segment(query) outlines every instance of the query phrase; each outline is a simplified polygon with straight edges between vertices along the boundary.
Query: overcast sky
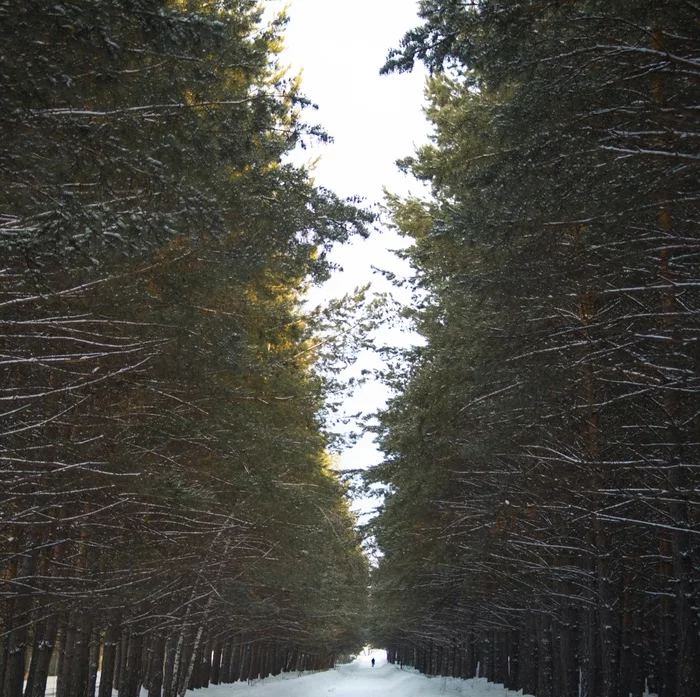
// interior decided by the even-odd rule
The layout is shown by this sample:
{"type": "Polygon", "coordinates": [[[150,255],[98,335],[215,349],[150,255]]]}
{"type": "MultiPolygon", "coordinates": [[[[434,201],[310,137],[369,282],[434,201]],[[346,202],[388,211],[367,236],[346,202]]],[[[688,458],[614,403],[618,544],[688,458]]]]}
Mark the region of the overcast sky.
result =
{"type": "MultiPolygon", "coordinates": [[[[334,139],[333,143],[301,154],[305,161],[322,156],[313,173],[317,183],[343,196],[361,195],[369,206],[383,199],[383,187],[394,193],[424,193],[420,185],[396,169],[395,160],[413,153],[415,146],[426,140],[427,126],[422,110],[425,73],[421,68],[409,74],[380,76],[379,72],[390,48],[397,46],[404,33],[419,23],[414,0],[354,0],[350,2],[327,0],[268,0],[268,7],[276,11],[287,6],[290,20],[285,33],[285,46],[281,61],[290,65],[294,74],[302,69],[303,93],[320,108],[317,112],[306,111],[306,119],[319,122],[334,139]]],[[[342,295],[369,280],[378,291],[389,289],[382,277],[372,273],[372,265],[405,275],[408,269],[390,252],[406,243],[382,225],[384,232],[339,248],[333,259],[345,269],[320,290],[314,291],[313,299],[342,295]]],[[[371,384],[362,389],[347,407],[348,412],[372,412],[383,404],[387,394],[380,385],[371,384]]],[[[380,460],[379,455],[368,438],[341,456],[343,468],[365,467],[380,460]]],[[[391,343],[406,342],[401,335],[387,337],[391,343]]],[[[362,364],[369,366],[371,359],[365,357],[362,364]]]]}

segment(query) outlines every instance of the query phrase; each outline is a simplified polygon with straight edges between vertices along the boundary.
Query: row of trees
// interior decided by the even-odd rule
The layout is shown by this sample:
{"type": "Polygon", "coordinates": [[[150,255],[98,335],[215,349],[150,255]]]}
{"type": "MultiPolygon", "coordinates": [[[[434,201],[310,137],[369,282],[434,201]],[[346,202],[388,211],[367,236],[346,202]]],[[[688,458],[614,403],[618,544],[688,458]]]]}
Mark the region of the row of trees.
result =
{"type": "Polygon", "coordinates": [[[434,126],[433,141],[402,165],[433,188],[433,201],[390,199],[395,225],[414,242],[407,255],[414,269],[418,309],[411,315],[426,343],[407,352],[386,377],[398,394],[379,416],[378,433],[386,458],[368,477],[387,486],[387,497],[373,530],[383,556],[374,579],[374,643],[388,646],[390,659],[432,674],[479,675],[541,697],[640,697],[647,690],[666,697],[691,697],[700,691],[700,417],[700,286],[699,183],[700,11],[696,3],[665,0],[425,0],[420,3],[423,25],[407,34],[400,48],[390,56],[385,70],[405,70],[421,59],[431,70],[428,115],[434,126]]]}
{"type": "Polygon", "coordinates": [[[369,218],[357,208],[312,185],[306,172],[283,162],[285,153],[307,138],[326,136],[300,120],[305,100],[276,64],[284,16],[265,26],[253,0],[50,0],[0,3],[0,249],[0,365],[0,487],[0,692],[6,697],[43,697],[49,674],[57,676],[57,697],[135,696],[143,684],[151,697],[182,695],[188,687],[333,665],[335,655],[358,648],[368,573],[340,482],[333,470],[322,420],[332,382],[315,367],[316,357],[348,314],[307,313],[299,305],[305,282],[327,276],[326,249],[364,230],[369,218]]]}

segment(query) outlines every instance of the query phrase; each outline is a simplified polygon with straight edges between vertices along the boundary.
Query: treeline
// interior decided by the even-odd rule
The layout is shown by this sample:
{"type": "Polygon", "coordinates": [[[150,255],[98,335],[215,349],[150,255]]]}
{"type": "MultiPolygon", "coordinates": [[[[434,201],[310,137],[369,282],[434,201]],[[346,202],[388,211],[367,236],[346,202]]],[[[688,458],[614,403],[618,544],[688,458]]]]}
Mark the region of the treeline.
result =
{"type": "Polygon", "coordinates": [[[373,580],[373,643],[388,646],[390,659],[430,674],[480,676],[539,697],[640,697],[648,691],[666,697],[692,697],[700,693],[700,253],[699,202],[700,9],[695,3],[658,0],[547,0],[477,1],[421,1],[422,26],[408,33],[384,69],[406,71],[419,59],[430,68],[428,115],[434,127],[431,143],[403,162],[404,168],[432,186],[432,201],[390,199],[394,223],[413,243],[406,255],[413,266],[417,304],[413,319],[425,343],[406,353],[386,378],[398,394],[379,416],[378,432],[385,459],[368,477],[387,486],[387,498],[373,529],[383,556],[373,580]]]}
{"type": "Polygon", "coordinates": [[[276,62],[284,16],[264,26],[256,1],[76,0],[1,0],[0,5],[0,487],[0,693],[5,697],[42,697],[55,677],[57,697],[137,696],[142,685],[151,697],[182,695],[190,687],[333,665],[336,654],[359,648],[368,574],[341,485],[332,468],[323,416],[331,381],[314,367],[325,326],[344,319],[304,313],[299,302],[306,283],[328,275],[325,252],[332,243],[364,231],[369,216],[311,183],[305,170],[284,163],[283,157],[302,140],[326,136],[300,120],[304,99],[276,62]]]}

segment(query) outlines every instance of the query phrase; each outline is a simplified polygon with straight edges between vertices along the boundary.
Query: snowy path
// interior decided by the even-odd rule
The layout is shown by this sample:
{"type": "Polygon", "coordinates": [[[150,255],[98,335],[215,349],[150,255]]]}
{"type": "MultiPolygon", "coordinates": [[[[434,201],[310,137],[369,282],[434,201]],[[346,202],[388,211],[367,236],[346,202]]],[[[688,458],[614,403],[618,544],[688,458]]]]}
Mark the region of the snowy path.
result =
{"type": "MultiPolygon", "coordinates": [[[[448,695],[468,697],[520,697],[522,693],[506,690],[500,685],[490,684],[484,679],[461,680],[441,678],[428,678],[411,669],[402,670],[387,663],[385,651],[375,651],[369,655],[362,655],[350,664],[338,666],[338,669],[298,677],[293,674],[281,675],[250,684],[243,683],[215,686],[200,690],[187,691],[186,697],[410,697],[444,697],[448,695]],[[372,668],[371,657],[376,659],[376,666],[372,668]]],[[[50,678],[46,696],[53,697],[55,688],[55,678],[50,678]]],[[[147,697],[148,691],[142,688],[140,697],[147,697]]],[[[113,697],[117,697],[118,692],[114,690],[113,697]]]]}
{"type": "Polygon", "coordinates": [[[387,663],[383,650],[372,653],[376,660],[376,667],[371,667],[371,656],[360,656],[352,663],[340,666],[335,670],[300,677],[282,676],[265,680],[253,685],[243,684],[211,687],[207,690],[187,691],[187,697],[274,697],[442,697],[450,694],[468,697],[514,697],[521,694],[506,690],[501,686],[490,684],[481,679],[465,681],[441,678],[427,678],[411,670],[401,670],[387,663]]]}

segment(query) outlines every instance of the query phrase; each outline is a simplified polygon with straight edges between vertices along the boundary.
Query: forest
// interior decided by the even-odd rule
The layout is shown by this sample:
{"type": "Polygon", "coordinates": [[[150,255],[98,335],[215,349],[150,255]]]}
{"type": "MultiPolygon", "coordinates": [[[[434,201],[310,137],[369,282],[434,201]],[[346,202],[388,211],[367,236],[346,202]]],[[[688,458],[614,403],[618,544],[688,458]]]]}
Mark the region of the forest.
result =
{"type": "Polygon", "coordinates": [[[380,346],[390,401],[365,420],[383,455],[351,488],[335,460],[341,441],[332,424],[349,387],[346,369],[371,339],[380,313],[364,290],[314,308],[304,301],[308,290],[333,275],[332,248],[373,232],[378,222],[364,203],[321,187],[291,153],[331,138],[313,119],[313,104],[281,63],[286,11],[269,18],[259,0],[0,0],[0,696],[7,697],[183,697],[188,690],[294,672],[327,670],[368,644],[386,649],[389,663],[431,676],[476,677],[539,697],[698,697],[700,688],[700,7],[696,0],[419,0],[419,21],[388,54],[382,73],[399,75],[424,65],[430,139],[396,164],[428,189],[428,196],[385,195],[388,223],[404,237],[412,303],[397,311],[419,337],[410,348],[380,346]],[[349,504],[362,487],[378,496],[377,515],[360,527],[349,504]]]}
{"type": "Polygon", "coordinates": [[[373,576],[372,642],[388,647],[390,660],[434,675],[479,676],[538,697],[642,697],[694,697],[700,694],[700,245],[700,5],[682,0],[423,0],[421,21],[389,55],[384,72],[407,71],[420,61],[430,68],[427,115],[433,126],[432,140],[400,165],[431,187],[431,200],[390,198],[393,223],[408,239],[416,306],[405,309],[425,342],[402,355],[394,353],[385,377],[396,393],[375,427],[385,458],[368,476],[388,492],[372,529],[383,556],[373,576]]]}
{"type": "MultiPolygon", "coordinates": [[[[329,275],[327,251],[333,243],[366,233],[372,216],[313,184],[306,170],[285,163],[284,155],[302,142],[327,136],[301,117],[307,102],[277,63],[284,15],[266,24],[253,0],[206,1],[132,0],[1,0],[0,5],[0,365],[1,536],[0,541],[0,693],[5,697],[44,697],[49,674],[59,697],[137,697],[142,685],[150,697],[184,695],[186,689],[289,671],[331,667],[339,655],[360,649],[369,569],[331,453],[325,415],[338,388],[331,369],[318,369],[319,346],[342,331],[354,299],[314,313],[300,304],[306,286],[329,275]]],[[[334,341],[340,362],[356,338],[334,341]]]]}

